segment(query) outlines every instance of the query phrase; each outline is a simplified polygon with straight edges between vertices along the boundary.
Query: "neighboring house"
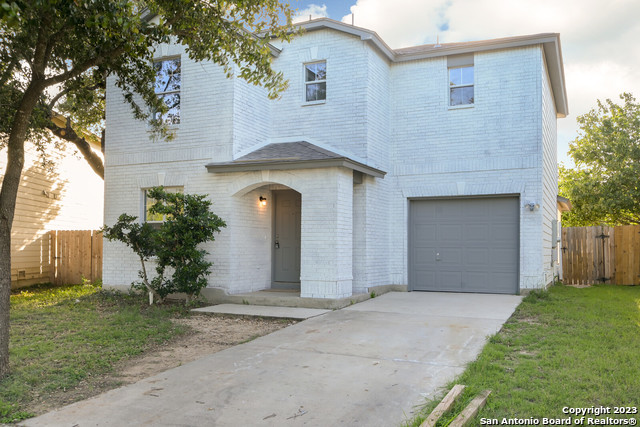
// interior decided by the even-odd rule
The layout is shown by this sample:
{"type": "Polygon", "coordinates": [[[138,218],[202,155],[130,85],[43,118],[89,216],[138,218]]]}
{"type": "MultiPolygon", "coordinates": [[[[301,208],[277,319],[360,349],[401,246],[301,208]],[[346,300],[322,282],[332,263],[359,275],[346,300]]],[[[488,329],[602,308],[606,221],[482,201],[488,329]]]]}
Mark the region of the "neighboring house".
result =
{"type": "MultiPolygon", "coordinates": [[[[25,145],[25,161],[17,197],[11,236],[12,249],[11,256],[11,287],[16,288],[50,281],[50,270],[53,261],[50,254],[49,230],[66,230],[97,229],[103,225],[103,203],[104,198],[103,181],[77,152],[72,145],[63,141],[53,142],[46,145],[47,159],[52,164],[44,165],[34,143],[27,141],[25,145]]],[[[5,172],[7,161],[7,149],[0,149],[0,185],[5,172]]],[[[100,142],[90,141],[95,151],[100,152],[100,142]]]]}
{"type": "MultiPolygon", "coordinates": [[[[568,113],[559,34],[543,34],[473,42],[420,46],[391,50],[375,32],[327,19],[318,19],[298,24],[307,31],[288,44],[274,43],[273,66],[289,79],[290,87],[279,100],[269,101],[264,90],[236,78],[227,79],[219,65],[192,62],[180,45],[163,44],[157,48],[158,91],[172,108],[165,118],[175,129],[174,141],[150,142],[147,124],[135,120],[111,78],[108,85],[107,104],[105,222],[112,225],[122,212],[146,217],[145,189],[161,184],[174,191],[209,194],[215,212],[229,224],[208,248],[214,265],[208,284],[232,294],[274,288],[300,289],[301,297],[342,298],[382,285],[407,285],[409,290],[433,290],[513,294],[549,284],[558,271],[553,240],[557,206],[556,119],[568,113]]],[[[103,280],[106,285],[127,287],[137,277],[138,259],[121,243],[104,242],[103,280]]]]}

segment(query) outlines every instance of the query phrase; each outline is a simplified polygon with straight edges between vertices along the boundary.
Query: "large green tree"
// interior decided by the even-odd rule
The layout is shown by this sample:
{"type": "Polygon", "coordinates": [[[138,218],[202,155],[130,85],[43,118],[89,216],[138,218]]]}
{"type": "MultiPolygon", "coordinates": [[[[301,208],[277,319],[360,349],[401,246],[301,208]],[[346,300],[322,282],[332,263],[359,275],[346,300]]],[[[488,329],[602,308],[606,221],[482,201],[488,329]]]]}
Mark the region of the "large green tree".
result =
{"type": "Polygon", "coordinates": [[[576,165],[574,169],[560,166],[560,194],[570,199],[573,207],[571,212],[563,214],[563,224],[569,226],[584,226],[604,224],[617,225],[640,224],[640,105],[630,93],[623,93],[620,97],[623,103],[616,103],[609,99],[604,102],[598,101],[598,107],[577,118],[580,127],[578,136],[570,145],[569,153],[576,165]]]}
{"type": "MultiPolygon", "coordinates": [[[[198,61],[212,61],[224,66],[228,74],[233,73],[251,83],[264,86],[273,97],[287,85],[282,75],[272,70],[270,52],[267,42],[272,37],[288,40],[291,36],[291,12],[288,5],[282,5],[276,0],[0,0],[0,147],[7,150],[8,162],[0,191],[0,379],[8,373],[11,230],[20,178],[24,162],[24,144],[27,137],[39,142],[53,131],[57,135],[77,145],[82,151],[82,133],[97,126],[103,118],[105,80],[111,74],[137,119],[150,120],[148,111],[166,112],[167,108],[154,92],[155,71],[153,65],[154,45],[170,41],[184,44],[191,59],[198,61]],[[53,116],[61,113],[65,118],[63,126],[54,125],[53,116]]],[[[160,122],[151,120],[156,136],[167,136],[166,130],[160,122]]],[[[100,175],[101,161],[90,158],[90,150],[82,153],[100,175]]]]}

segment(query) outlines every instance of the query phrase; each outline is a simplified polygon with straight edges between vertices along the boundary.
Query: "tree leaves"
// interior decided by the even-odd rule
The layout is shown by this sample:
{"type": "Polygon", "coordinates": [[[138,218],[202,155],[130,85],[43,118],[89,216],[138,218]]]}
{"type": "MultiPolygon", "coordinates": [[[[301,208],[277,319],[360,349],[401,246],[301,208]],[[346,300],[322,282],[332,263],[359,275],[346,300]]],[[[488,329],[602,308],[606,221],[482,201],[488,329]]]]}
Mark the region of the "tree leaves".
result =
{"type": "Polygon", "coordinates": [[[570,145],[569,153],[576,165],[575,169],[560,168],[559,192],[571,200],[573,207],[571,212],[563,214],[563,224],[570,226],[583,226],[603,224],[614,225],[640,224],[640,106],[631,93],[623,93],[620,97],[622,104],[618,104],[609,99],[604,102],[598,101],[598,107],[576,119],[580,127],[578,136],[570,145]]]}
{"type": "MultiPolygon", "coordinates": [[[[121,89],[136,119],[148,120],[150,111],[164,111],[165,106],[153,90],[155,74],[153,67],[154,46],[169,40],[184,44],[190,58],[197,61],[212,61],[222,65],[229,74],[235,74],[253,84],[264,86],[273,99],[288,85],[281,74],[271,69],[271,52],[266,46],[271,37],[288,40],[292,37],[291,10],[287,4],[282,5],[276,0],[230,0],[194,2],[183,0],[84,0],[66,1],[44,0],[30,3],[2,0],[0,6],[0,90],[9,87],[23,94],[29,83],[38,80],[44,87],[41,93],[44,106],[60,91],[66,92],[50,109],[63,111],[81,131],[92,130],[99,132],[103,118],[99,111],[104,105],[104,81],[108,75],[116,75],[116,85],[121,89]],[[43,90],[56,84],[55,90],[43,90]],[[103,80],[101,85],[96,84],[98,79],[103,80]]],[[[162,122],[151,120],[152,139],[171,138],[162,122]]],[[[12,117],[16,109],[15,103],[0,103],[0,116],[12,117]]]]}
{"type": "Polygon", "coordinates": [[[141,276],[143,287],[154,293],[161,299],[174,292],[183,292],[189,297],[199,294],[200,290],[207,286],[207,278],[212,263],[206,260],[207,252],[197,246],[215,239],[214,235],[226,226],[225,222],[210,210],[211,202],[203,195],[198,195],[166,192],[161,186],[148,190],[148,196],[156,201],[148,211],[166,219],[156,230],[147,223],[140,224],[134,216],[122,214],[113,226],[105,226],[102,231],[107,239],[121,241],[131,248],[138,256],[142,264],[141,276]],[[156,277],[149,281],[144,263],[152,256],[156,257],[156,277]],[[171,277],[166,277],[169,270],[171,277]]]}

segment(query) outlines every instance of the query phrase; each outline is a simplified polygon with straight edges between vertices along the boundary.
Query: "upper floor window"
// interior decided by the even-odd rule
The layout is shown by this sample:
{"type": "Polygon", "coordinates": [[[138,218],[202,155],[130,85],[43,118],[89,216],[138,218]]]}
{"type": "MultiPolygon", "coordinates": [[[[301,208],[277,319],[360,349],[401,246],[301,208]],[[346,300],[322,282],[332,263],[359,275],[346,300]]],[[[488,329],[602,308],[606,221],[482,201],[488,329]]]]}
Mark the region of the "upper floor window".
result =
{"type": "MultiPolygon", "coordinates": [[[[143,205],[144,217],[144,221],[150,224],[155,227],[159,227],[161,223],[167,219],[164,215],[150,212],[151,206],[156,203],[156,199],[154,199],[148,196],[148,190],[145,189],[143,197],[144,197],[143,205]]],[[[168,193],[183,193],[184,191],[183,186],[177,186],[175,187],[165,187],[164,191],[168,193]]]]}
{"type": "Polygon", "coordinates": [[[474,53],[469,54],[451,55],[447,56],[447,62],[449,82],[448,94],[450,107],[463,106],[473,106],[475,102],[474,93],[474,53]]]}
{"type": "Polygon", "coordinates": [[[171,58],[153,62],[156,72],[156,76],[154,88],[155,92],[158,96],[166,104],[168,109],[167,113],[163,114],[159,112],[155,112],[155,119],[160,120],[169,125],[175,125],[180,123],[180,105],[181,97],[180,93],[181,87],[181,62],[180,58],[171,58]]]}
{"type": "Polygon", "coordinates": [[[470,105],[474,104],[474,70],[473,65],[461,67],[449,68],[449,106],[470,105]]]}
{"type": "Polygon", "coordinates": [[[320,62],[309,63],[304,65],[305,79],[305,102],[326,101],[326,61],[322,61],[320,62]]]}

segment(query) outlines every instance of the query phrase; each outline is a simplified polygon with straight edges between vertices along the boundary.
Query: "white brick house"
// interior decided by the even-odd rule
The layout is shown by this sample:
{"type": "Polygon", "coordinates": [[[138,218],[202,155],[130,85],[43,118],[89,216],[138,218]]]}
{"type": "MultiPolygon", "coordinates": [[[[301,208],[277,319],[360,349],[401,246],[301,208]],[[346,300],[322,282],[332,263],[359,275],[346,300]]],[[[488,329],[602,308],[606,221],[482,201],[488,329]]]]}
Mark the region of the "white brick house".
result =
{"type": "MultiPolygon", "coordinates": [[[[174,68],[174,84],[156,88],[168,97],[179,96],[179,105],[171,111],[176,137],[171,142],[150,142],[146,124],[135,120],[114,84],[108,85],[105,190],[105,222],[112,225],[121,212],[145,216],[145,189],[157,185],[210,196],[216,213],[229,224],[208,249],[214,265],[208,286],[233,294],[276,288],[300,289],[300,297],[343,298],[383,285],[405,285],[411,290],[514,293],[547,285],[558,270],[552,254],[557,192],[556,119],[568,113],[559,35],[546,34],[473,42],[423,46],[392,50],[374,32],[324,18],[299,24],[307,31],[287,45],[274,44],[273,66],[284,73],[291,85],[279,100],[269,101],[264,90],[236,78],[227,79],[218,65],[192,62],[179,45],[162,45],[157,48],[158,67],[174,68]]],[[[106,286],[128,286],[137,277],[138,261],[129,249],[117,243],[105,242],[103,276],[106,286]]]]}

